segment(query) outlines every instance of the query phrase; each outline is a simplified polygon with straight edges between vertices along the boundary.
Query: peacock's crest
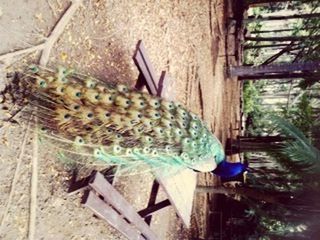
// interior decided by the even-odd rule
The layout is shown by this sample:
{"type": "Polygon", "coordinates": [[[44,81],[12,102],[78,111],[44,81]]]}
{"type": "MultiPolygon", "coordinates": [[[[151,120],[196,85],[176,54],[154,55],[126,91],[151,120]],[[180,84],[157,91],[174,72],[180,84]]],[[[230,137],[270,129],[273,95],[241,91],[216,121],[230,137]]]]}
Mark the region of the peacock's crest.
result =
{"type": "Polygon", "coordinates": [[[143,163],[155,168],[170,166],[179,168],[184,167],[194,168],[202,162],[215,159],[217,164],[225,158],[222,147],[218,140],[213,136],[205,125],[196,115],[191,113],[179,104],[131,89],[121,84],[116,85],[106,83],[100,80],[78,74],[72,70],[61,67],[56,71],[32,65],[26,72],[15,74],[14,81],[1,92],[2,104],[10,103],[24,109],[22,116],[35,115],[43,136],[51,140],[54,146],[64,151],[82,156],[91,156],[95,159],[106,164],[124,165],[128,167],[143,163]]]}

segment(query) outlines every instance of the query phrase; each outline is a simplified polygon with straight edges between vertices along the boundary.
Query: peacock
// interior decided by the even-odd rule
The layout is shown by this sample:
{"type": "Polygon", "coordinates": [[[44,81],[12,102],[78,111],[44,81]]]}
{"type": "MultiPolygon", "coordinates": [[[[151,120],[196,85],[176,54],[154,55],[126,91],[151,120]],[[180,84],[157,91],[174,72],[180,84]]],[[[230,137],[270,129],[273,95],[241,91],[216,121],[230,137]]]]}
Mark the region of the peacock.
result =
{"type": "Polygon", "coordinates": [[[66,153],[76,154],[80,158],[91,159],[102,164],[124,166],[130,169],[142,164],[148,165],[152,169],[177,169],[189,168],[196,171],[209,172],[225,177],[231,177],[242,173],[246,167],[240,163],[227,163],[222,145],[198,116],[190,112],[180,104],[150,95],[144,92],[131,89],[122,84],[107,83],[95,78],[77,73],[73,70],[62,67],[54,70],[34,65],[21,72],[15,73],[11,82],[0,92],[2,109],[11,111],[11,117],[1,121],[10,121],[16,113],[21,112],[21,118],[26,119],[37,117],[34,123],[41,135],[50,140],[56,148],[66,153]]]}

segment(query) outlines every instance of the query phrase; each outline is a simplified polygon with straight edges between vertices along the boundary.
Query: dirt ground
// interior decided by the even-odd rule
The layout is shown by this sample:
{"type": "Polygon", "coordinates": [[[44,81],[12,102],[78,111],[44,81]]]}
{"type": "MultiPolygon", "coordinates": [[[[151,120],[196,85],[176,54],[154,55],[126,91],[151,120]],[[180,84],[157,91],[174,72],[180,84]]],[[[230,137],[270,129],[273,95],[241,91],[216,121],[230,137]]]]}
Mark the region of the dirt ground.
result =
{"type": "MultiPolygon", "coordinates": [[[[138,40],[142,39],[157,72],[166,71],[175,82],[177,100],[202,117],[223,143],[237,132],[233,131],[239,118],[239,83],[234,79],[227,78],[225,69],[228,64],[236,64],[234,57],[234,40],[226,27],[227,18],[231,15],[231,5],[222,0],[175,1],[167,0],[139,1],[111,0],[83,0],[82,4],[55,45],[50,55],[49,67],[62,65],[74,68],[78,71],[109,81],[125,83],[134,87],[138,74],[132,58],[138,40]]],[[[68,196],[66,192],[70,175],[57,160],[56,154],[49,154],[46,144],[39,142],[39,161],[35,239],[126,239],[103,221],[93,217],[91,212],[80,205],[80,194],[68,196]]],[[[0,129],[0,160],[2,172],[0,178],[0,239],[27,239],[29,230],[32,164],[32,153],[33,149],[32,132],[27,132],[25,123],[20,126],[7,125],[0,129]]],[[[0,1],[0,54],[29,47],[44,41],[68,6],[70,1],[56,0],[37,1],[17,0],[15,1],[0,1]]],[[[151,226],[161,239],[188,239],[207,238],[208,226],[207,218],[213,198],[209,195],[195,195],[191,229],[185,229],[171,207],[166,208],[155,214],[151,226]]],[[[147,173],[139,175],[118,177],[115,186],[137,210],[146,207],[153,179],[152,174],[147,173]]],[[[38,61],[38,54],[34,53],[24,57],[17,58],[15,62],[9,66],[0,62],[0,67],[6,71],[38,61]]],[[[213,185],[218,181],[208,174],[199,174],[199,185],[213,185]]],[[[160,191],[159,200],[164,197],[164,193],[160,191]]],[[[2,87],[4,79],[0,79],[2,87]]]]}

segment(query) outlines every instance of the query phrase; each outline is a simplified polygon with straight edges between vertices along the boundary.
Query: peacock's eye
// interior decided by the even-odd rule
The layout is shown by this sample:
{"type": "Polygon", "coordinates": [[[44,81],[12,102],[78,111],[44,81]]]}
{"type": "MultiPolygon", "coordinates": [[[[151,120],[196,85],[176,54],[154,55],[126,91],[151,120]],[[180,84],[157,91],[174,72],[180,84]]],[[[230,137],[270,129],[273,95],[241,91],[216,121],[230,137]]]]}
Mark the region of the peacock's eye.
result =
{"type": "Polygon", "coordinates": [[[169,123],[169,126],[172,127],[174,125],[171,123],[169,123]]]}
{"type": "Polygon", "coordinates": [[[64,117],[65,119],[69,119],[71,116],[70,114],[65,114],[64,117]]]}
{"type": "Polygon", "coordinates": [[[46,83],[43,79],[41,82],[40,80],[40,86],[44,88],[45,86],[46,88],[46,83]]]}
{"type": "Polygon", "coordinates": [[[74,95],[77,97],[81,97],[81,92],[78,92],[74,95]]]}
{"type": "Polygon", "coordinates": [[[106,113],[105,114],[106,117],[110,117],[111,114],[108,112],[106,113]]]}
{"type": "Polygon", "coordinates": [[[160,115],[161,114],[155,113],[155,117],[159,117],[160,115]]]}
{"type": "Polygon", "coordinates": [[[129,99],[128,101],[127,99],[126,104],[129,105],[130,103],[129,99]]]}
{"type": "Polygon", "coordinates": [[[108,98],[110,102],[111,100],[112,102],[112,97],[111,96],[108,98]]]}
{"type": "Polygon", "coordinates": [[[35,66],[31,66],[30,68],[31,72],[36,73],[39,71],[38,67],[35,66]]]}
{"type": "Polygon", "coordinates": [[[95,98],[97,101],[99,99],[99,95],[96,95],[95,98]]]}
{"type": "Polygon", "coordinates": [[[93,117],[93,113],[88,113],[87,116],[88,118],[92,118],[93,117]]]}
{"type": "Polygon", "coordinates": [[[142,118],[142,115],[140,114],[138,114],[138,118],[142,118]]]}

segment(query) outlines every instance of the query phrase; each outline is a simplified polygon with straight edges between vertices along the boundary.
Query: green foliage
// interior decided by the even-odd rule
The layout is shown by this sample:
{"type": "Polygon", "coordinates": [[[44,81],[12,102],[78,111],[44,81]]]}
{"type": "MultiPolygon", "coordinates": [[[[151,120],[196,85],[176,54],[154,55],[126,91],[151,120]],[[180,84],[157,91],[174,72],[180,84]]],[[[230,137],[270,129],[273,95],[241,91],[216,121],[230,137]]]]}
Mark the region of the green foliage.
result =
{"type": "Polygon", "coordinates": [[[261,104],[261,99],[260,97],[264,87],[268,83],[264,81],[252,82],[254,81],[245,81],[243,88],[243,96],[244,106],[243,110],[246,117],[247,117],[246,130],[248,134],[253,135],[261,135],[266,129],[267,123],[265,117],[269,114],[269,110],[264,109],[261,104]]]}
{"type": "Polygon", "coordinates": [[[282,116],[289,121],[306,135],[308,136],[309,135],[312,128],[312,127],[316,125],[316,120],[315,118],[314,120],[312,107],[311,100],[307,93],[303,93],[297,102],[297,104],[288,108],[282,108],[282,116]]]}
{"type": "MultiPolygon", "coordinates": [[[[258,158],[259,163],[253,163],[254,167],[248,173],[246,185],[257,190],[257,194],[263,192],[279,198],[277,203],[256,200],[248,196],[241,199],[248,204],[251,213],[247,215],[248,221],[256,223],[256,232],[253,239],[309,239],[306,232],[314,230],[319,229],[320,189],[320,150],[313,145],[315,130],[319,124],[319,119],[314,111],[320,107],[313,104],[313,100],[307,91],[313,88],[320,80],[320,71],[306,72],[297,87],[297,82],[286,84],[279,82],[279,86],[265,88],[265,81],[245,82],[243,91],[244,101],[244,112],[247,118],[246,125],[246,135],[253,135],[258,136],[273,133],[287,137],[280,150],[271,152],[267,158],[269,162],[265,164],[264,159],[258,158]],[[270,90],[283,96],[282,100],[286,98],[286,91],[288,95],[288,102],[282,101],[278,106],[271,101],[261,102],[265,91],[270,90]],[[266,108],[261,103],[268,104],[266,108]],[[270,119],[269,115],[276,115],[270,119]],[[293,101],[292,96],[296,96],[293,101]]],[[[272,60],[265,64],[297,62],[320,61],[320,41],[312,36],[320,36],[320,18],[310,18],[306,19],[293,19],[278,27],[278,32],[269,32],[269,26],[263,21],[250,22],[246,27],[251,32],[255,31],[255,37],[310,36],[293,42],[290,46],[263,48],[249,48],[245,50],[244,55],[245,64],[252,65],[260,65],[270,59],[272,60]],[[282,31],[281,27],[291,30],[282,31]]],[[[319,13],[320,1],[302,1],[294,1],[271,3],[269,7],[255,8],[249,15],[262,16],[266,13],[281,10],[295,10],[296,14],[319,13]]],[[[288,42],[248,42],[244,45],[249,46],[288,44],[288,42]]],[[[276,97],[271,100],[277,101],[276,97]]]]}
{"type": "Polygon", "coordinates": [[[277,129],[280,132],[287,136],[290,140],[285,143],[281,152],[287,157],[290,162],[291,169],[295,168],[299,169],[298,173],[306,174],[307,172],[320,174],[320,151],[312,145],[310,140],[296,127],[292,124],[285,120],[281,118],[275,116],[271,118],[273,124],[277,129]]]}
{"type": "MultiPolygon", "coordinates": [[[[246,46],[272,45],[275,44],[287,44],[287,46],[283,46],[276,48],[253,48],[245,50],[244,55],[245,63],[251,65],[258,65],[262,64],[299,62],[316,61],[320,61],[320,43],[319,39],[313,37],[320,35],[320,17],[312,17],[308,18],[299,18],[284,22],[284,25],[279,24],[280,28],[274,30],[281,30],[281,26],[292,30],[274,33],[269,27],[266,22],[258,20],[254,22],[250,22],[246,27],[250,32],[257,31],[267,31],[263,33],[256,33],[255,37],[272,37],[276,34],[278,37],[291,36],[307,36],[310,38],[302,38],[297,40],[293,40],[291,43],[282,41],[278,42],[269,42],[247,41],[246,46]]],[[[289,2],[272,3],[270,7],[261,7],[253,8],[250,15],[262,16],[266,13],[281,10],[285,11],[290,10],[295,12],[295,14],[310,14],[319,13],[320,5],[320,1],[287,1],[289,2]]],[[[320,76],[319,72],[317,73],[313,73],[305,74],[300,84],[301,88],[305,89],[319,82],[320,76]]]]}
{"type": "Polygon", "coordinates": [[[244,113],[248,114],[252,112],[259,111],[259,102],[258,95],[259,97],[259,92],[256,87],[252,81],[246,81],[244,84],[243,92],[244,102],[244,113]]]}

